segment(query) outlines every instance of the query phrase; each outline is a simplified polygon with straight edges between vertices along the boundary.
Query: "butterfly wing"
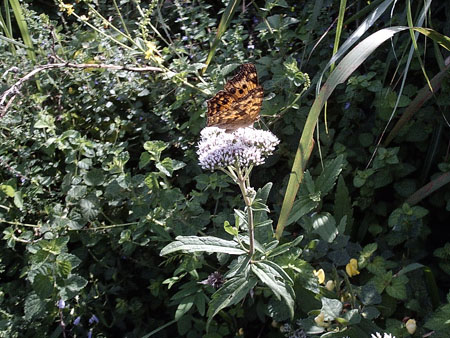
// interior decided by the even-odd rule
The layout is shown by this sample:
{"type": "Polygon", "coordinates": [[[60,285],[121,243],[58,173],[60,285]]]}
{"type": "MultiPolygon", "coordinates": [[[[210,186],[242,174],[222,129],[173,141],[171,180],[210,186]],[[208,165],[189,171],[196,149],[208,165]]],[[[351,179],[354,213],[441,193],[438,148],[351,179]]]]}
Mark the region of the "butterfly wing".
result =
{"type": "Polygon", "coordinates": [[[227,131],[231,131],[243,127],[249,126],[259,119],[259,112],[261,108],[263,97],[263,89],[259,84],[255,66],[252,64],[243,64],[240,68],[237,74],[230,80],[226,84],[224,90],[218,92],[213,98],[208,101],[207,126],[214,126],[227,129],[227,131]]]}

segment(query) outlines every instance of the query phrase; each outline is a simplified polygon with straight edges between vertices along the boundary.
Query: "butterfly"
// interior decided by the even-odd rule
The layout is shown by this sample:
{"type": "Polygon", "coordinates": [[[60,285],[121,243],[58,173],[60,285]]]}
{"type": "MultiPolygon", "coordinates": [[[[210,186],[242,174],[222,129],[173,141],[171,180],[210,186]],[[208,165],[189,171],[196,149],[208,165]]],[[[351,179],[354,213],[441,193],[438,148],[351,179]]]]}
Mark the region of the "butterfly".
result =
{"type": "Polygon", "coordinates": [[[224,90],[219,91],[214,97],[207,101],[208,110],[207,113],[207,127],[213,126],[225,129],[228,133],[240,128],[251,126],[258,120],[264,94],[262,86],[259,83],[256,68],[253,64],[248,63],[240,66],[236,75],[225,84],[224,90]]]}

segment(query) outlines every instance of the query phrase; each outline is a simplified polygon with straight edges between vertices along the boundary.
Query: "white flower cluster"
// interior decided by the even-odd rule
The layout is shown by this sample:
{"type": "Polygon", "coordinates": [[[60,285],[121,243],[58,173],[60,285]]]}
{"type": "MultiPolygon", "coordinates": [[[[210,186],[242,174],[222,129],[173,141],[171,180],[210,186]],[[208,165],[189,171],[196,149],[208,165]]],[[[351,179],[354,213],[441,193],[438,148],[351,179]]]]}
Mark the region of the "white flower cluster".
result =
{"type": "Polygon", "coordinates": [[[240,128],[229,134],[223,129],[215,127],[206,127],[201,132],[201,138],[198,144],[198,148],[197,153],[199,157],[199,164],[204,169],[213,170],[220,167],[226,168],[227,166],[238,165],[242,167],[256,166],[264,163],[266,157],[272,154],[276,146],[280,142],[278,138],[269,131],[260,130],[250,127],[244,128],[240,128]]]}

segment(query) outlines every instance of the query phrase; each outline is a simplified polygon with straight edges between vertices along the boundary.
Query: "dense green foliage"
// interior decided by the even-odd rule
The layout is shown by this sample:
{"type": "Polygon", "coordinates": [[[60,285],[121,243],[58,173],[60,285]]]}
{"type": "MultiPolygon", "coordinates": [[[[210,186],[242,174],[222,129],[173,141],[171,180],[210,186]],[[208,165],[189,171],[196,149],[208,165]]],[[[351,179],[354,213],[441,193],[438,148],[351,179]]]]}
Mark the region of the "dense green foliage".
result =
{"type": "MultiPolygon", "coordinates": [[[[83,337],[91,333],[96,337],[142,337],[149,334],[160,337],[297,337],[308,336],[364,338],[375,332],[390,332],[398,338],[410,336],[405,325],[410,318],[417,322],[414,338],[434,330],[432,337],[448,337],[450,326],[450,238],[446,229],[450,215],[449,156],[450,85],[447,61],[450,30],[450,2],[433,0],[425,23],[442,37],[419,35],[418,47],[410,53],[411,35],[407,29],[380,46],[332,93],[318,123],[315,145],[281,239],[273,240],[297,147],[309,112],[317,95],[314,87],[333,54],[333,48],[344,43],[381,1],[348,1],[343,20],[338,20],[339,1],[147,1],[77,1],[72,4],[3,0],[0,14],[0,96],[35,68],[45,65],[54,65],[21,82],[20,88],[9,93],[0,110],[0,225],[3,237],[0,243],[0,337],[83,337]],[[254,62],[265,93],[260,128],[269,128],[281,141],[274,155],[252,171],[251,182],[256,191],[255,210],[257,249],[253,261],[238,249],[230,256],[225,249],[248,223],[239,189],[225,173],[203,171],[199,166],[195,147],[205,123],[206,100],[220,89],[240,63],[254,62]],[[335,40],[336,24],[343,27],[340,39],[335,40]],[[436,91],[428,95],[427,75],[436,91]]],[[[390,5],[363,37],[391,25],[408,26],[408,13],[417,25],[424,3],[399,1],[392,11],[390,5]]]]}

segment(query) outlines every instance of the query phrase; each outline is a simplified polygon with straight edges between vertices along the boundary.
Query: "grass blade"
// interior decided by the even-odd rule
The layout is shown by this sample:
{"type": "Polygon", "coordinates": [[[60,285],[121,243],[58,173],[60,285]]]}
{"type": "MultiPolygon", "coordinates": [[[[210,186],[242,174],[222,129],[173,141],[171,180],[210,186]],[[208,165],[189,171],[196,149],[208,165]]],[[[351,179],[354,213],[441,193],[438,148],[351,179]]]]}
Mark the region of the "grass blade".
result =
{"type": "Polygon", "coordinates": [[[205,61],[206,66],[202,69],[202,74],[205,72],[213,57],[220,42],[222,37],[229,25],[236,9],[240,2],[240,0],[231,0],[229,3],[222,16],[218,27],[216,36],[213,42],[208,55],[206,62],[205,61]]]}
{"type": "Polygon", "coordinates": [[[410,28],[401,26],[387,28],[377,31],[365,39],[349,52],[343,59],[332,73],[321,89],[312,106],[308,115],[301,137],[294,161],[289,180],[276,230],[276,239],[280,239],[288,218],[301,182],[303,177],[304,167],[312,150],[313,140],[313,132],[320,113],[325,103],[337,86],[345,81],[377,47],[397,33],[410,28]]]}
{"type": "Polygon", "coordinates": [[[28,28],[22,9],[18,0],[10,0],[10,3],[14,13],[15,17],[25,45],[28,47],[27,50],[28,57],[35,63],[36,61],[36,56],[34,52],[34,49],[32,41],[29,33],[28,28]]]}

